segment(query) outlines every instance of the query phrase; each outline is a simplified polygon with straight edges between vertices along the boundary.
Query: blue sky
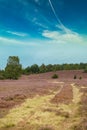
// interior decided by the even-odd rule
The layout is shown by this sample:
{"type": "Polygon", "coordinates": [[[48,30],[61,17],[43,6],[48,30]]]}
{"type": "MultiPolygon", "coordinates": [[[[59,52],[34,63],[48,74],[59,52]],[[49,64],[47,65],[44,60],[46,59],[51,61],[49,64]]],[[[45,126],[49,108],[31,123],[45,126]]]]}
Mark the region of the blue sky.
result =
{"type": "Polygon", "coordinates": [[[24,68],[28,66],[37,63],[35,64],[41,65],[42,63],[49,64],[75,63],[86,62],[87,62],[87,37],[86,39],[87,31],[87,0],[0,0],[0,68],[4,68],[6,65],[8,57],[14,55],[19,57],[24,68]]]}

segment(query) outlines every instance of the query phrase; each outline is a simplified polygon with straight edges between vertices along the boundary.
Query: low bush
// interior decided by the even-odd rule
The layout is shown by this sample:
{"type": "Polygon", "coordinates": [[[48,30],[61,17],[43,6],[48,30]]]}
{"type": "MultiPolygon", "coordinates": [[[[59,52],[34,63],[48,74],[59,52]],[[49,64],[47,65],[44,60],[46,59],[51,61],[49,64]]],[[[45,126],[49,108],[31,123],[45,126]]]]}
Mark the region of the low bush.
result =
{"type": "Polygon", "coordinates": [[[80,81],[82,78],[83,77],[79,77],[80,81]]]}
{"type": "Polygon", "coordinates": [[[74,79],[77,79],[77,77],[78,76],[74,75],[74,79]]]}
{"type": "Polygon", "coordinates": [[[4,76],[0,75],[0,80],[4,80],[5,79],[4,76]]]}
{"type": "Polygon", "coordinates": [[[54,79],[58,78],[58,76],[59,75],[55,74],[51,77],[54,79]]]}

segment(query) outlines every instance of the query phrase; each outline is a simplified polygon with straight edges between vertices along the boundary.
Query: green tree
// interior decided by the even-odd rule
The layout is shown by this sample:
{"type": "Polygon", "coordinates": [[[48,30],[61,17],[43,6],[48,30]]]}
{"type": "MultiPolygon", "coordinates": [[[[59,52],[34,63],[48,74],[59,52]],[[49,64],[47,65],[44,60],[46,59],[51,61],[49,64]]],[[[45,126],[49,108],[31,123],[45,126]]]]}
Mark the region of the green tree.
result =
{"type": "Polygon", "coordinates": [[[35,64],[30,67],[30,71],[33,73],[39,73],[39,66],[36,64],[35,64]]]}
{"type": "Polygon", "coordinates": [[[85,73],[87,73],[87,65],[84,70],[85,73]]]}
{"type": "Polygon", "coordinates": [[[46,67],[43,63],[39,68],[40,69],[40,73],[44,73],[48,70],[46,70],[46,67]]]}
{"type": "Polygon", "coordinates": [[[53,65],[52,64],[48,64],[46,67],[47,72],[53,71],[53,65]]]}
{"type": "Polygon", "coordinates": [[[20,61],[18,56],[9,56],[8,61],[7,59],[7,64],[5,70],[5,75],[4,73],[5,77],[5,78],[10,79],[18,79],[21,75],[22,65],[21,67],[20,61]]]}
{"type": "Polygon", "coordinates": [[[31,74],[32,72],[31,71],[31,67],[28,66],[27,68],[23,69],[22,70],[22,74],[27,75],[31,74]]]}
{"type": "Polygon", "coordinates": [[[0,70],[0,80],[4,80],[5,79],[4,76],[4,70],[0,70]]]}

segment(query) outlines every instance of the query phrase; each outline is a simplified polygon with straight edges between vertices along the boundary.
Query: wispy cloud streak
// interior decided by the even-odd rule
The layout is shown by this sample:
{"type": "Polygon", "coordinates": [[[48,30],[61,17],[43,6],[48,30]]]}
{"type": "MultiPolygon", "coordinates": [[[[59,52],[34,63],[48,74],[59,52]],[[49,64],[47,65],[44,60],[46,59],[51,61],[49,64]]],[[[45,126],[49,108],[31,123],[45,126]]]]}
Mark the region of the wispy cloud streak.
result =
{"type": "Polygon", "coordinates": [[[11,34],[14,35],[24,37],[28,35],[29,34],[19,32],[7,31],[6,32],[11,34]]]}
{"type": "Polygon", "coordinates": [[[70,30],[64,26],[60,19],[58,17],[52,3],[51,0],[48,0],[52,10],[55,16],[58,23],[60,27],[60,30],[61,28],[64,32],[69,33],[70,33],[70,30]]]}
{"type": "Polygon", "coordinates": [[[69,34],[65,33],[61,33],[57,31],[54,31],[44,30],[42,34],[42,36],[46,37],[47,38],[52,39],[50,40],[54,42],[51,43],[55,42],[56,43],[61,43],[59,44],[64,43],[76,43],[74,44],[78,43],[81,44],[79,43],[83,44],[81,43],[86,43],[84,38],[79,35],[78,33],[72,32],[70,34],[68,33],[69,34]]]}

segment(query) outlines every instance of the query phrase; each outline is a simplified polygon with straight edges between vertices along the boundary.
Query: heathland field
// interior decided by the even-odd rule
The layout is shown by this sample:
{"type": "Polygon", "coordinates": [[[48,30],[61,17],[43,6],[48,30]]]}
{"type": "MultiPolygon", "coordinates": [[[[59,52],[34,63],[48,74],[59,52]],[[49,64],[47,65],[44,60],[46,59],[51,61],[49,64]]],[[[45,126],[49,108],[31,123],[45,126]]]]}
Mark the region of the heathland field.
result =
{"type": "Polygon", "coordinates": [[[78,71],[74,70],[76,71],[64,71],[52,72],[40,74],[35,74],[27,76],[23,76],[18,80],[0,80],[0,130],[87,130],[87,73],[83,73],[83,71],[78,71]],[[58,77],[59,78],[53,79],[52,78],[53,74],[57,73],[58,77]]]}

